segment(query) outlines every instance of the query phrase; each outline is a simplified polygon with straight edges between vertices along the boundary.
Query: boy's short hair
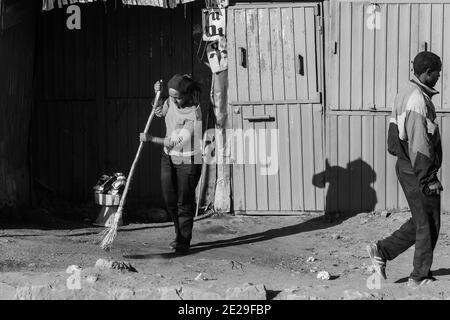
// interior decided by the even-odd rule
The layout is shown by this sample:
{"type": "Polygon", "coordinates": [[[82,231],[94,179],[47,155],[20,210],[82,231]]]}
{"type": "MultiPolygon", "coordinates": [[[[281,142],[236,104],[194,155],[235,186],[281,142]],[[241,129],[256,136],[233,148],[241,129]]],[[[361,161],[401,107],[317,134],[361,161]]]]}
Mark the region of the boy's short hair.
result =
{"type": "Polygon", "coordinates": [[[414,73],[418,75],[419,75],[423,74],[428,68],[432,71],[440,70],[442,65],[440,57],[433,53],[428,51],[422,51],[416,55],[414,59],[413,64],[414,73]]]}

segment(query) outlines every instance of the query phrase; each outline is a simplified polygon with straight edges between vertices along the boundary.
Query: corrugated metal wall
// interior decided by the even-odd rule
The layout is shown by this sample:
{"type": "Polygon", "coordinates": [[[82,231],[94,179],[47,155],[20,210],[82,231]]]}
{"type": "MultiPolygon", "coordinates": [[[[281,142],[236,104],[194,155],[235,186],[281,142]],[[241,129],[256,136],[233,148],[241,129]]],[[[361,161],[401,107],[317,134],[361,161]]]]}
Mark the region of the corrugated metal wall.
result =
{"type": "Polygon", "coordinates": [[[37,8],[22,1],[13,5],[8,3],[4,17],[4,30],[0,30],[0,168],[0,210],[4,207],[28,205],[31,200],[30,196],[29,143],[30,121],[33,103],[33,92],[32,87],[35,43],[34,39],[36,23],[37,8]]]}
{"type": "Polygon", "coordinates": [[[412,66],[410,62],[418,52],[427,49],[441,56],[443,63],[443,75],[435,87],[442,93],[432,98],[437,109],[450,110],[450,58],[446,57],[446,53],[450,52],[450,43],[446,40],[450,34],[450,3],[442,3],[442,1],[432,1],[435,3],[395,3],[396,1],[385,3],[378,2],[380,22],[379,28],[369,29],[367,24],[372,14],[369,8],[370,2],[330,1],[330,8],[329,51],[330,57],[329,82],[336,85],[327,87],[327,103],[331,110],[368,110],[374,107],[381,110],[391,107],[399,87],[408,80],[412,74],[412,66]],[[336,42],[336,54],[332,53],[336,42]]]}
{"type": "MultiPolygon", "coordinates": [[[[65,27],[67,16],[64,9],[56,9],[41,14],[38,60],[38,99],[34,132],[34,159],[35,177],[41,187],[65,199],[81,201],[92,199],[92,188],[100,174],[120,171],[127,174],[139,144],[138,136],[145,126],[151,107],[153,96],[153,83],[160,78],[166,81],[175,73],[201,73],[208,74],[205,66],[200,66],[196,54],[196,42],[201,36],[201,13],[199,4],[190,4],[173,9],[165,9],[153,7],[115,7],[112,1],[108,5],[96,4],[81,5],[81,30],[69,30],[65,27]]],[[[137,199],[141,202],[159,206],[163,204],[160,189],[160,165],[161,147],[149,144],[144,149],[131,187],[130,200],[137,199]]],[[[163,119],[154,119],[151,130],[154,135],[162,136],[163,119]]],[[[204,81],[206,98],[209,92],[210,72],[204,81]]]]}
{"type": "MultiPolygon", "coordinates": [[[[386,152],[386,144],[389,115],[396,94],[403,84],[408,81],[412,72],[411,61],[418,52],[426,49],[440,55],[443,61],[443,75],[435,87],[442,93],[432,98],[437,110],[444,142],[450,135],[449,123],[450,99],[450,60],[448,56],[450,45],[446,40],[450,32],[450,21],[449,17],[450,3],[446,1],[418,1],[414,4],[403,1],[378,1],[379,25],[372,29],[368,28],[368,22],[373,11],[367,8],[372,4],[366,2],[332,1],[325,3],[329,14],[325,20],[327,29],[326,46],[326,81],[327,129],[326,156],[331,166],[337,170],[331,170],[328,179],[334,183],[327,188],[327,206],[330,210],[353,211],[369,211],[374,209],[397,208],[408,207],[402,190],[397,181],[394,168],[395,158],[386,152]],[[336,176],[332,175],[334,171],[341,172],[336,176]]],[[[450,210],[450,188],[444,188],[450,181],[450,172],[445,164],[450,155],[444,143],[444,165],[441,172],[444,189],[442,203],[445,210],[450,210]]]]}
{"type": "Polygon", "coordinates": [[[318,31],[320,8],[318,3],[302,3],[263,4],[259,3],[230,6],[227,26],[229,75],[229,101],[233,129],[236,135],[240,135],[237,130],[241,129],[248,139],[254,138],[250,130],[267,130],[262,147],[259,134],[254,146],[250,144],[241,145],[234,138],[232,149],[235,153],[232,178],[234,210],[239,213],[262,214],[267,213],[292,213],[298,211],[324,210],[324,189],[316,188],[314,184],[314,176],[323,172],[323,111],[320,99],[321,81],[321,37],[318,31]],[[262,161],[266,164],[274,149],[270,136],[271,130],[278,130],[278,149],[275,155],[278,162],[278,171],[274,174],[265,175],[261,173],[260,149],[264,147],[268,157],[262,161]],[[246,155],[245,164],[239,162],[238,149],[246,155]],[[256,163],[251,161],[249,154],[252,150],[257,157],[256,163]]]}

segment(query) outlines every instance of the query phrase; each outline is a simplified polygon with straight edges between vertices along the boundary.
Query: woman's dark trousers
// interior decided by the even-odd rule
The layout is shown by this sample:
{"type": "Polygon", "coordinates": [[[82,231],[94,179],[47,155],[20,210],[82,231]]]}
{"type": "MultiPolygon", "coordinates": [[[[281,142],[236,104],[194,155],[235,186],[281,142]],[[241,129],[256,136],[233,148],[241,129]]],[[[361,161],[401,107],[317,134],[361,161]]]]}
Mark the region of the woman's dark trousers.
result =
{"type": "Polygon", "coordinates": [[[174,223],[177,243],[183,245],[189,246],[191,241],[194,217],[195,213],[195,190],[200,176],[201,168],[201,164],[193,164],[193,158],[187,158],[173,157],[169,156],[163,152],[161,163],[161,174],[162,192],[166,205],[168,211],[174,223]]]}

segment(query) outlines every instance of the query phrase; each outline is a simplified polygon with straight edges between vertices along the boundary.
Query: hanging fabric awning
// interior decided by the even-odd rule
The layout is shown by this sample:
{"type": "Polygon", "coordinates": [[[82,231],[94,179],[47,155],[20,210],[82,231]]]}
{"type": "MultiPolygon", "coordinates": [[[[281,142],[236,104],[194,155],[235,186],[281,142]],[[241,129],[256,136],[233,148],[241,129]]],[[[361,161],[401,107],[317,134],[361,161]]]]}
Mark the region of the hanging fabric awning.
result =
{"type": "MultiPolygon", "coordinates": [[[[55,7],[62,8],[69,5],[73,4],[82,3],[89,3],[96,2],[98,1],[96,0],[43,0],[43,4],[42,9],[44,11],[48,11],[54,9],[55,7]]],[[[105,2],[108,0],[97,0],[101,1],[105,2]]]]}
{"type": "Polygon", "coordinates": [[[191,2],[193,2],[196,0],[122,0],[123,3],[129,5],[135,5],[150,6],[154,6],[166,8],[174,8],[179,4],[183,4],[191,2]]]}
{"type": "MultiPolygon", "coordinates": [[[[197,0],[122,0],[122,3],[126,5],[152,6],[166,8],[175,8],[179,4],[183,4],[196,1],[197,0]]],[[[43,4],[42,9],[44,11],[48,11],[54,9],[55,7],[62,8],[69,5],[73,4],[82,3],[90,3],[100,1],[106,2],[108,0],[43,0],[43,4]]]]}

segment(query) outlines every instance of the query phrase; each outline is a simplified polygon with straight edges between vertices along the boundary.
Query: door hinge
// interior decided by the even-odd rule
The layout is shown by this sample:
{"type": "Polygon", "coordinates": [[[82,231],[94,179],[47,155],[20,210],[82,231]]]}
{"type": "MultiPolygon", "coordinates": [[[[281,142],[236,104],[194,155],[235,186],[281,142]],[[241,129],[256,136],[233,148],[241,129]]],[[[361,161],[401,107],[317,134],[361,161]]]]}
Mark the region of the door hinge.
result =
{"type": "Polygon", "coordinates": [[[319,33],[323,33],[323,26],[321,20],[319,20],[317,27],[317,31],[319,31],[319,33]]]}
{"type": "Polygon", "coordinates": [[[318,30],[321,34],[323,31],[323,21],[321,16],[319,15],[317,15],[315,19],[316,20],[317,32],[318,30]]]}

